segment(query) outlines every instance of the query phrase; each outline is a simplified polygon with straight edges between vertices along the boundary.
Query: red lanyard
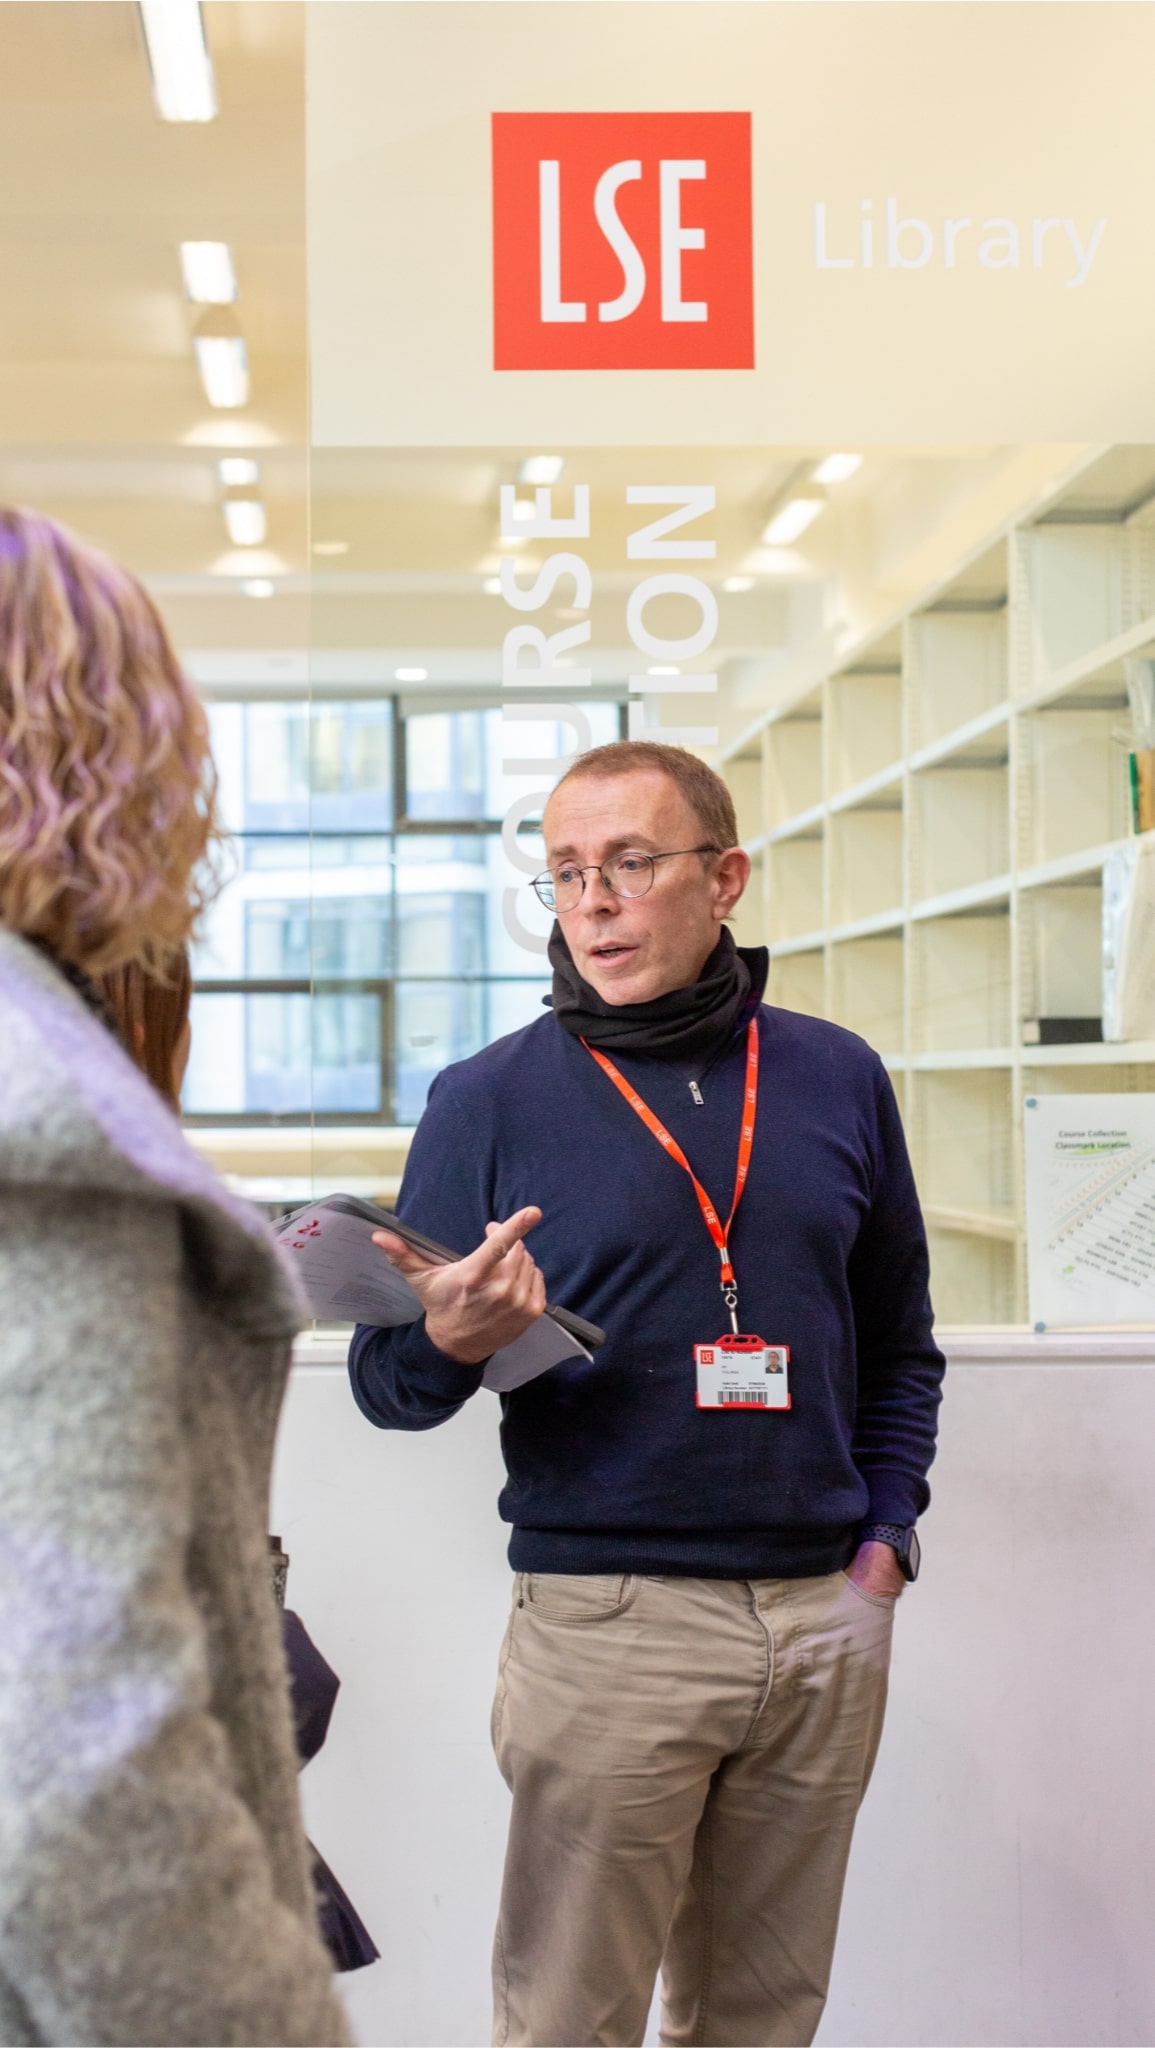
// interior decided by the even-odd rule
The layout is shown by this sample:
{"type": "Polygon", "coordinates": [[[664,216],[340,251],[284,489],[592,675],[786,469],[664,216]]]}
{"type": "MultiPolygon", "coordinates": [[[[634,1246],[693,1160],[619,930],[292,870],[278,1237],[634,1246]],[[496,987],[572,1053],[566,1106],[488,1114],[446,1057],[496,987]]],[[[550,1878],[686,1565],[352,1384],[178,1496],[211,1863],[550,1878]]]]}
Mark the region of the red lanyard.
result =
{"type": "Polygon", "coordinates": [[[733,1200],[725,1226],[677,1142],[608,1056],[582,1040],[583,1044],[649,1130],[690,1177],[707,1228],[720,1255],[722,1290],[734,1329],[738,1333],[736,1281],[728,1249],[728,1239],[748,1175],[753,1142],[757,1104],[759,1048],[757,1018],[752,1018],[748,1026],[745,1095],[733,1200]]]}

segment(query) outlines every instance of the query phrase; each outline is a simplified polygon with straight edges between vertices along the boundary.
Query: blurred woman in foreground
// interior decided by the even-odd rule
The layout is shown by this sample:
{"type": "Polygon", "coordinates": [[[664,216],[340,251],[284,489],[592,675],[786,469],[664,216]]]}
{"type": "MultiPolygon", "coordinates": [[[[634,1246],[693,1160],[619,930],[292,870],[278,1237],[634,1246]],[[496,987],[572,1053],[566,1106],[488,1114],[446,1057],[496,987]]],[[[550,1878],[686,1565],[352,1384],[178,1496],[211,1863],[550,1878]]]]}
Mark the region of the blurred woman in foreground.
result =
{"type": "MultiPolygon", "coordinates": [[[[191,977],[187,947],[169,961],[164,983],[146,974],[135,961],[102,976],[95,984],[131,1057],[169,1104],[179,1112],[180,1092],[191,1044],[191,977]]],[[[299,1766],[311,1760],[324,1744],[341,1682],[293,1610],[286,1607],[280,1614],[299,1766]]],[[[321,1934],[337,1972],[352,1972],[379,1960],[379,1951],[343,1887],[311,1841],[308,1845],[321,1934]]],[[[280,1538],[270,1537],[270,1545],[281,1559],[280,1538]]]]}
{"type": "Polygon", "coordinates": [[[340,2044],[347,2036],[317,1924],[297,1803],[294,1745],[265,1543],[272,1442],[300,1309],[260,1220],[226,1193],[121,1045],[90,978],[134,962],[162,978],[204,903],[198,878],[218,836],[205,722],[149,598],[129,575],[36,515],[0,510],[0,2039],[5,2043],[340,2044]]]}

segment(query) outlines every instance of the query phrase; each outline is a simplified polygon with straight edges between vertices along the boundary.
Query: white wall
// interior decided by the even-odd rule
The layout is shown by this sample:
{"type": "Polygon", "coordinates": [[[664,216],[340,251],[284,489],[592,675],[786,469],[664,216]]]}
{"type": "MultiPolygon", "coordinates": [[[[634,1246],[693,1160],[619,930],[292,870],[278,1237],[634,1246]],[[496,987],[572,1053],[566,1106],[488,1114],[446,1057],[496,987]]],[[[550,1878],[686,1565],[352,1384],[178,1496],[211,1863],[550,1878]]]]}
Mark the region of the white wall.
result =
{"type": "MultiPolygon", "coordinates": [[[[839,2044],[1123,2044],[1155,2041],[1155,1772],[1150,1757],[1155,1698],[1155,1498],[1149,1476],[1155,1429],[1155,1343],[1116,1337],[1112,1364],[1077,1355],[1094,1347],[1050,1337],[1004,1345],[1002,1362],[982,1362],[982,1339],[954,1343],[922,1579],[899,1610],[888,1730],[856,1838],[831,1997],[820,2040],[839,2044]]],[[[346,1981],[353,2022],[364,2048],[475,2048],[489,2039],[488,1952],[502,1857],[506,1796],[488,1746],[489,1699],[510,1584],[493,1500],[501,1480],[495,1400],[481,1395],[449,1426],[420,1437],[377,1432],[356,1411],[339,1367],[315,1363],[295,1369],[278,1458],[275,1522],[291,1554],[290,1598],[345,1681],[326,1749],[303,1778],[308,1825],[373,1930],[384,1961],[346,1981]]],[[[332,1348],[302,1345],[302,1355],[335,1359],[332,1348]]]]}
{"type": "Polygon", "coordinates": [[[291,1557],[287,1596],[344,1682],[326,1746],[301,1778],[308,1828],[368,1924],[384,1960],[346,1980],[355,2032],[365,2048],[471,2047],[489,2040],[489,1950],[502,1861],[507,1795],[488,1746],[489,1707],[510,1585],[504,1534],[493,1504],[502,1479],[496,1398],[479,1395],[449,1426],[417,1436],[377,1431],[356,1410],[343,1369],[305,1366],[294,1370],[279,1448],[272,1522],[291,1557]]]}

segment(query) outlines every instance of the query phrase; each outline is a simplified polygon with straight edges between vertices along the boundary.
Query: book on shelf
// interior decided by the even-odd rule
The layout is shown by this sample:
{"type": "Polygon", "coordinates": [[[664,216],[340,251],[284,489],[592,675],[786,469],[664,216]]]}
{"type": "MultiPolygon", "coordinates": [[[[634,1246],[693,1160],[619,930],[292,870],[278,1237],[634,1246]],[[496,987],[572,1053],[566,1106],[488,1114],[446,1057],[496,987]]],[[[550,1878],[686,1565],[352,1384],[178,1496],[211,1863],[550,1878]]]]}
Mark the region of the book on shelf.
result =
{"type": "Polygon", "coordinates": [[[1021,1042],[1024,1046],[1047,1046],[1103,1042],[1102,1022],[1099,1017],[1040,1017],[1022,1021],[1021,1042]]]}
{"type": "Polygon", "coordinates": [[[1102,979],[1103,1036],[1110,1042],[1155,1038],[1155,836],[1149,834],[1115,847],[1103,862],[1102,879],[1103,974],[1102,979]]]}

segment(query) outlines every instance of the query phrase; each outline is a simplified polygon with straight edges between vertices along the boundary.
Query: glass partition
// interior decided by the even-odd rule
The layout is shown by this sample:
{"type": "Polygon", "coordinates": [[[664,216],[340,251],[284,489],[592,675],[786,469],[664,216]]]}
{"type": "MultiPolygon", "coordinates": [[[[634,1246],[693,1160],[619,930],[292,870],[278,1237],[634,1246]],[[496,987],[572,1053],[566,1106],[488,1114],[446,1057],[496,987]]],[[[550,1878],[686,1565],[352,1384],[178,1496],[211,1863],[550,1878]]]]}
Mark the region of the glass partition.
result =
{"type": "MultiPolygon", "coordinates": [[[[521,704],[515,728],[503,716],[500,685],[470,653],[447,661],[443,644],[459,629],[459,591],[426,591],[427,570],[398,568],[393,552],[362,543],[356,570],[320,570],[320,620],[331,635],[343,638],[358,627],[357,585],[368,577],[389,583],[371,622],[384,641],[392,610],[407,610],[411,637],[399,644],[314,648],[308,704],[280,707],[285,729],[266,748],[261,773],[311,776],[305,860],[288,824],[262,838],[262,883],[238,876],[232,889],[244,893],[250,1037],[262,1002],[278,1002],[287,1092],[280,1116],[307,1115],[313,1135],[312,1172],[318,1192],[337,1172],[391,1196],[397,1173],[381,1174],[381,1158],[396,1166],[439,1071],[539,1016],[549,980],[543,945],[548,924],[528,890],[524,866],[544,859],[536,833],[540,804],[523,813],[515,836],[521,864],[510,869],[508,819],[527,787],[508,756],[561,758],[570,726],[555,702],[521,704]],[[307,1070],[299,1064],[304,1041],[295,1020],[304,972],[312,998],[307,1070]],[[340,674],[354,668],[381,677],[343,698],[340,674]],[[528,899],[511,919],[506,898],[512,884],[528,899]],[[531,951],[519,929],[526,918],[535,925],[531,951]]],[[[581,705],[589,745],[615,739],[624,731],[624,690],[618,682],[581,705]]],[[[390,508],[367,488],[356,509],[364,525],[389,524],[390,508]]],[[[202,1000],[238,999],[232,986],[203,994],[202,1000]]],[[[482,610],[492,620],[500,608],[479,588],[482,610]]],[[[337,457],[346,486],[355,454],[337,457]]],[[[248,744],[265,744],[250,727],[248,744]]],[[[236,908],[224,920],[238,930],[236,908]]]]}
{"type": "MultiPolygon", "coordinates": [[[[276,1209],[335,1185],[395,1195],[412,1132],[437,1073],[541,1013],[548,917],[527,886],[543,856],[537,826],[547,792],[573,752],[627,732],[677,738],[705,753],[729,779],[756,872],[737,931],[772,950],[770,999],[829,1016],[870,1038],[890,1065],[934,1234],[937,1296],[952,1319],[1024,1314],[1021,1108],[1025,1088],[1148,1085],[1151,1048],[1097,1042],[1102,861],[1132,833],[1125,663],[1153,645],[1155,459],[1149,445],[977,445],[944,432],[931,449],[865,436],[861,450],[782,440],[781,378],[735,368],[494,368],[489,269],[488,122],[406,127],[392,68],[372,71],[401,17],[440,81],[442,11],[205,2],[218,115],[186,126],[158,118],[135,8],[58,3],[0,10],[0,163],[10,192],[36,191],[36,238],[8,223],[0,343],[0,494],[56,515],[144,578],[209,709],[230,845],[227,882],[195,949],[194,1041],[184,1100],[190,1137],[244,1193],[276,1209]],[[244,376],[226,393],[205,372],[205,340],[227,341],[244,376]],[[954,1127],[940,1105],[969,1088],[992,1112],[954,1127]],[[422,269],[415,241],[442,237],[458,263],[422,269]],[[556,644],[548,673],[521,669],[536,630],[556,644]],[[191,245],[218,251],[211,288],[189,262],[191,245]],[[306,149],[306,40],[313,83],[306,149]],[[402,163],[415,199],[397,205],[402,163]]],[[[496,93],[497,53],[482,38],[473,55],[496,93]]]]}

